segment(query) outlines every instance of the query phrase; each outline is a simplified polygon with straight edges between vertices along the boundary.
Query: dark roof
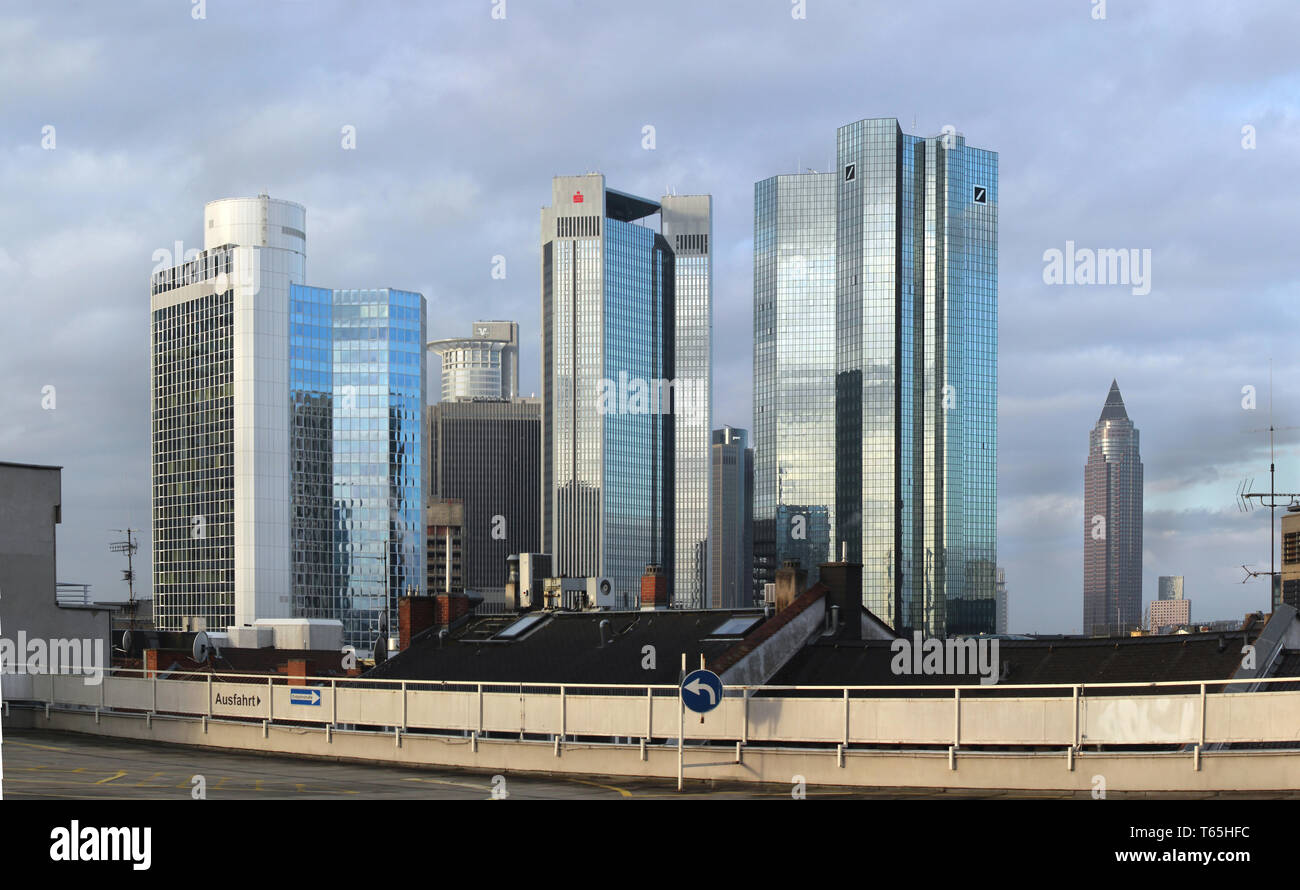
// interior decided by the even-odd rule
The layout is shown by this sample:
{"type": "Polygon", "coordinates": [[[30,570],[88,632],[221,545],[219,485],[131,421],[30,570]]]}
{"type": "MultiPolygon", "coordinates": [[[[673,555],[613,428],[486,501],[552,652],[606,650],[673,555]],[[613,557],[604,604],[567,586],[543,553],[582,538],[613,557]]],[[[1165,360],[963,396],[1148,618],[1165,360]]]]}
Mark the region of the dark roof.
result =
{"type": "Polygon", "coordinates": [[[764,620],[762,612],[747,610],[700,610],[549,612],[526,613],[542,616],[537,624],[512,640],[493,638],[522,615],[475,617],[440,641],[437,629],[418,635],[408,647],[365,676],[385,679],[584,684],[678,684],[683,652],[688,670],[699,668],[701,655],[710,662],[739,643],[740,635],[714,638],[715,630],[732,617],[751,616],[757,621],[764,620]],[[646,646],[654,646],[654,668],[644,668],[646,646]],[[609,640],[602,648],[600,622],[609,621],[609,640]]]}
{"type": "Polygon", "coordinates": [[[1107,420],[1127,420],[1128,418],[1123,400],[1116,380],[1113,379],[1106,401],[1099,418],[1099,422],[1107,420]]]}
{"type": "MultiPolygon", "coordinates": [[[[1146,682],[1231,678],[1240,666],[1244,639],[1255,640],[1259,628],[1246,632],[1135,637],[1044,640],[999,639],[1000,684],[1056,684],[1146,682]]],[[[895,657],[890,641],[816,641],[795,654],[769,682],[773,685],[945,685],[979,683],[977,675],[896,675],[890,665],[895,657]]]]}
{"type": "Polygon", "coordinates": [[[5,467],[40,470],[62,470],[62,465],[45,465],[6,461],[0,461],[0,467],[5,467]]]}

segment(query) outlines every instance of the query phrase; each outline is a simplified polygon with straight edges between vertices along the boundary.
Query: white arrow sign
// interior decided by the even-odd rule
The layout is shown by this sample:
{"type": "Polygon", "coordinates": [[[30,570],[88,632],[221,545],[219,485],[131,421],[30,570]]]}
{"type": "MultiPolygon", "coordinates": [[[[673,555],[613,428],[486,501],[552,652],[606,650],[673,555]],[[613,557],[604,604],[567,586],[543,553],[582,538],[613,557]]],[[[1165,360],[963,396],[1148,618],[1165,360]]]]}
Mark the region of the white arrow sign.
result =
{"type": "Polygon", "coordinates": [[[712,687],[699,679],[697,679],[683,687],[697,696],[707,691],[711,705],[716,704],[716,696],[712,687]]]}

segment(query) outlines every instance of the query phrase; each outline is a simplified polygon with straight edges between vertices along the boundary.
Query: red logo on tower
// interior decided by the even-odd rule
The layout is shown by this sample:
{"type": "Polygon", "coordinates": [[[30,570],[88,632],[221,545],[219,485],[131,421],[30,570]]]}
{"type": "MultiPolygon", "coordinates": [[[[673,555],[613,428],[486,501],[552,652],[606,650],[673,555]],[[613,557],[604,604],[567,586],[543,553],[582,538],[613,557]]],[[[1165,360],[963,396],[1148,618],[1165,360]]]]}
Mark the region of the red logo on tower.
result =
{"type": "Polygon", "coordinates": [[[584,198],[580,190],[577,190],[573,196],[572,200],[575,204],[579,203],[583,203],[584,198]]]}

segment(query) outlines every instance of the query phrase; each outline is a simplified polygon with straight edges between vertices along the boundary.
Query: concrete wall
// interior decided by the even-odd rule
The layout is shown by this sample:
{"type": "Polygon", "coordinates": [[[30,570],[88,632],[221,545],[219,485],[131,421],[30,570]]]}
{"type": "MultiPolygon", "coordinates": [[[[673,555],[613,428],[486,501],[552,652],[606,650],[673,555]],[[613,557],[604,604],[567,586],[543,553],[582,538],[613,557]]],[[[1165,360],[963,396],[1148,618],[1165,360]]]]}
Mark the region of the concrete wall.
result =
{"type": "Polygon", "coordinates": [[[60,608],[56,600],[56,525],[61,519],[61,468],[0,463],[0,636],[16,641],[21,630],[28,638],[53,639],[100,639],[108,643],[110,610],[89,608],[60,608]]]}
{"type": "MultiPolygon", "coordinates": [[[[737,764],[732,749],[687,747],[684,755],[686,779],[769,783],[791,787],[796,784],[894,788],[1092,792],[1097,775],[1105,778],[1107,793],[1159,792],[1276,791],[1300,789],[1300,751],[1222,752],[1200,755],[1181,752],[1144,753],[1042,752],[959,752],[951,760],[947,752],[849,750],[841,757],[835,749],[743,749],[737,764]]],[[[671,779],[676,776],[678,756],[675,745],[648,745],[643,756],[639,745],[563,744],[439,737],[391,733],[327,732],[323,729],[215,721],[75,711],[14,708],[4,722],[4,729],[37,728],[212,748],[417,767],[440,766],[501,773],[518,772],[671,779]]]]}

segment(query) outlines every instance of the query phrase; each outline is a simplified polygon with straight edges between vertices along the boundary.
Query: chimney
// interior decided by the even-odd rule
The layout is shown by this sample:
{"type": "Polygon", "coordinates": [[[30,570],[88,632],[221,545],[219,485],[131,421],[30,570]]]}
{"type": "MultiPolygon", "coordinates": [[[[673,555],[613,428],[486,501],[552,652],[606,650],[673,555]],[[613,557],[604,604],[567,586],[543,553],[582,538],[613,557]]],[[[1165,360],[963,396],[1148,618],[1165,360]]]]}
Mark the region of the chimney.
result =
{"type": "Polygon", "coordinates": [[[398,647],[399,651],[407,649],[412,638],[436,623],[435,598],[428,596],[407,596],[399,598],[399,636],[398,647]]]}
{"type": "Polygon", "coordinates": [[[642,611],[657,610],[663,610],[669,608],[668,579],[659,564],[647,564],[641,580],[641,607],[642,611]]]}
{"type": "Polygon", "coordinates": [[[800,562],[796,559],[786,559],[775,574],[775,609],[778,614],[786,608],[799,596],[804,592],[807,573],[800,566],[800,562]]]}
{"type": "Polygon", "coordinates": [[[820,580],[828,589],[826,604],[829,611],[838,608],[841,626],[835,629],[834,636],[839,639],[862,639],[861,619],[862,601],[862,564],[844,561],[833,563],[825,563],[820,566],[820,580]]]}
{"type": "Polygon", "coordinates": [[[508,576],[505,588],[505,600],[507,612],[518,612],[523,611],[520,601],[520,575],[519,558],[517,554],[512,554],[507,559],[508,576]]]}

